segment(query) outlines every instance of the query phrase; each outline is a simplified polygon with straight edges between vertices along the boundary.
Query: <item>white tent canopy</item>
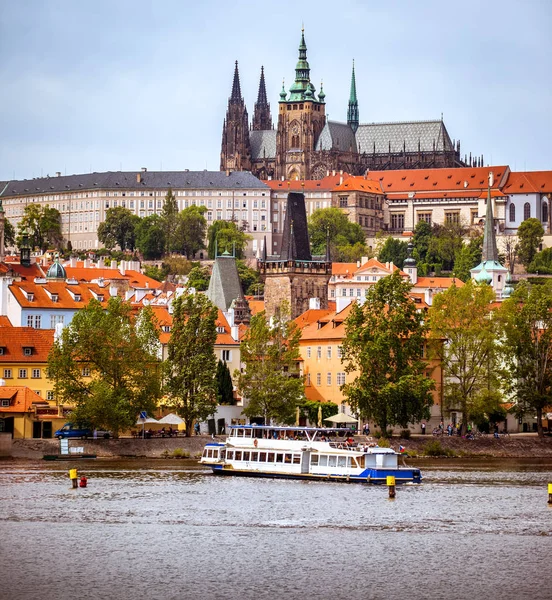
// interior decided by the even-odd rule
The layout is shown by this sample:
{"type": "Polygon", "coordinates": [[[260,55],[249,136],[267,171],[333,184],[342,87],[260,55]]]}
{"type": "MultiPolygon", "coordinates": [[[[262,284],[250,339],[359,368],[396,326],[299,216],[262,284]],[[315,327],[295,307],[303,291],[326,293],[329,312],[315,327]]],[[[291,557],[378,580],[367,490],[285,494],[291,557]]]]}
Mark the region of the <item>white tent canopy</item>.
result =
{"type": "Polygon", "coordinates": [[[170,425],[177,425],[181,424],[185,422],[182,418],[174,413],[171,413],[159,419],[158,423],[160,423],[170,425]]]}
{"type": "Polygon", "coordinates": [[[324,421],[328,421],[334,423],[348,423],[353,424],[358,422],[358,419],[355,418],[345,414],[346,413],[339,413],[337,414],[332,416],[324,419],[324,421]]]}
{"type": "Polygon", "coordinates": [[[136,425],[145,424],[157,424],[161,422],[153,418],[147,417],[149,418],[143,419],[138,419],[136,423],[136,425]]]}

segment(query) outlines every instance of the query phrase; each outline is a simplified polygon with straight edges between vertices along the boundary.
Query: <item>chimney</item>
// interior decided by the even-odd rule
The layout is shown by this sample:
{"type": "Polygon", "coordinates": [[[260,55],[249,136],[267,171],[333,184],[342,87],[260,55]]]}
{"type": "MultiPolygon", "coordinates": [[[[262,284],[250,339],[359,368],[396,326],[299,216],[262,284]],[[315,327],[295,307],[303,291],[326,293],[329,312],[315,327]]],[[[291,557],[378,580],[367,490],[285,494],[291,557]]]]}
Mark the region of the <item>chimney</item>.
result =
{"type": "Polygon", "coordinates": [[[147,172],[147,168],[146,167],[142,167],[141,170],[142,173],[146,173],[147,172]]]}
{"type": "Polygon", "coordinates": [[[112,260],[110,264],[110,268],[113,269],[117,269],[117,262],[116,260],[112,260]]]}
{"type": "Polygon", "coordinates": [[[83,263],[83,267],[85,268],[89,268],[90,266],[89,261],[88,259],[84,259],[83,263]]]}
{"type": "Polygon", "coordinates": [[[341,174],[340,179],[340,183],[339,181],[340,185],[343,183],[343,177],[341,174]]]}
{"type": "Polygon", "coordinates": [[[97,266],[98,269],[103,269],[105,266],[104,260],[102,256],[98,259],[97,266]]]}
{"type": "Polygon", "coordinates": [[[226,176],[229,177],[230,173],[229,169],[226,169],[226,176]]]}
{"type": "Polygon", "coordinates": [[[233,325],[231,328],[231,336],[234,341],[239,341],[239,328],[237,325],[233,325]]]}
{"type": "Polygon", "coordinates": [[[76,268],[77,264],[77,257],[75,256],[71,256],[70,259],[70,267],[72,268],[76,268]]]}
{"type": "Polygon", "coordinates": [[[137,183],[141,183],[142,181],[142,175],[141,173],[137,173],[136,178],[137,183]]]}
{"type": "Polygon", "coordinates": [[[319,310],[320,308],[320,298],[316,297],[314,298],[309,298],[309,309],[319,310]]]}
{"type": "Polygon", "coordinates": [[[61,176],[61,172],[57,171],[56,173],[56,177],[60,177],[61,176]]]}
{"type": "Polygon", "coordinates": [[[332,172],[332,176],[335,176],[336,175],[336,171],[334,169],[332,172]]]}
{"type": "Polygon", "coordinates": [[[110,286],[109,291],[110,296],[113,297],[117,296],[117,287],[115,286],[110,286]]]}
{"type": "Polygon", "coordinates": [[[126,261],[122,260],[119,266],[119,271],[124,277],[126,270],[126,261]]]}

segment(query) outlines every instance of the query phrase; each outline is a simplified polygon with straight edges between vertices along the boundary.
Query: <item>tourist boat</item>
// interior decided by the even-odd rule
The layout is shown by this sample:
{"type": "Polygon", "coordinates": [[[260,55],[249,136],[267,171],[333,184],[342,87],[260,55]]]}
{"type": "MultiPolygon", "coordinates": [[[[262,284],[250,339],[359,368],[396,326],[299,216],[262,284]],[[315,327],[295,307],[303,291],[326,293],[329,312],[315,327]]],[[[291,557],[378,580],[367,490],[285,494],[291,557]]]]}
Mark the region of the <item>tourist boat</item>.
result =
{"type": "Polygon", "coordinates": [[[380,447],[375,444],[359,444],[353,441],[350,429],[339,428],[286,427],[251,425],[230,426],[230,433],[225,442],[211,442],[206,444],[200,462],[210,467],[214,474],[242,476],[356,482],[377,484],[386,483],[387,476],[394,476],[396,483],[420,483],[422,478],[420,470],[397,464],[400,454],[390,448],[380,447]]]}

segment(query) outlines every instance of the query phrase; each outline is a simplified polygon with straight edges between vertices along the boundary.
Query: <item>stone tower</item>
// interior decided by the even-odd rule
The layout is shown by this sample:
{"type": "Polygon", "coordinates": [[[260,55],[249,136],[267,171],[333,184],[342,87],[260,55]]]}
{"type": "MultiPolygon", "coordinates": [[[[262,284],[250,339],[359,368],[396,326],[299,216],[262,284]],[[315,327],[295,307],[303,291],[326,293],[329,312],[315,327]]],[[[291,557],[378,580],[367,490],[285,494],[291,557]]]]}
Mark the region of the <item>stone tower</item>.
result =
{"type": "Polygon", "coordinates": [[[321,308],[328,308],[328,284],[331,274],[332,265],[327,252],[324,260],[313,260],[310,250],[304,197],[303,193],[290,193],[288,195],[281,254],[277,257],[267,257],[265,244],[263,255],[259,262],[259,269],[265,285],[264,294],[266,315],[270,317],[276,313],[283,301],[287,301],[291,310],[292,320],[310,308],[310,299],[319,299],[315,302],[321,308]]]}
{"type": "Polygon", "coordinates": [[[289,91],[289,97],[283,86],[280,94],[278,120],[276,139],[276,157],[275,176],[279,178],[283,177],[287,179],[312,179],[313,155],[318,138],[326,122],[324,94],[322,89],[317,99],[315,92],[315,88],[310,80],[310,68],[307,59],[307,50],[303,29],[299,49],[299,57],[295,71],[295,80],[289,91]]]}
{"type": "Polygon", "coordinates": [[[230,171],[239,170],[251,170],[251,150],[249,136],[249,126],[247,110],[241,93],[238,66],[238,62],[236,61],[233,81],[232,92],[228,102],[228,107],[223,127],[221,151],[221,170],[226,170],[230,171]]]}
{"type": "Polygon", "coordinates": [[[252,129],[256,131],[273,129],[273,124],[270,109],[270,104],[268,103],[265,82],[264,71],[264,67],[261,67],[261,73],[257,101],[254,107],[254,112],[252,125],[252,129]]]}

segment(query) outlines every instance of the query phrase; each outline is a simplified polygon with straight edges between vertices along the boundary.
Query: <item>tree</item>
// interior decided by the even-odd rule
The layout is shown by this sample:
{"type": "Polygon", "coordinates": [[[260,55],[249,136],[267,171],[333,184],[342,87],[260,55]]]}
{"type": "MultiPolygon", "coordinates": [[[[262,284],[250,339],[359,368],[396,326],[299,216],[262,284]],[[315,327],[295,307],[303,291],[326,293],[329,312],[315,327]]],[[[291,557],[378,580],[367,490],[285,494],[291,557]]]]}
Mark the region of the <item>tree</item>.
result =
{"type": "Polygon", "coordinates": [[[237,224],[232,221],[227,221],[217,220],[209,227],[207,235],[208,243],[208,255],[210,259],[215,259],[215,248],[220,256],[225,251],[231,254],[235,248],[235,258],[242,258],[248,241],[252,238],[238,228],[237,224]]]}
{"type": "Polygon", "coordinates": [[[432,237],[432,229],[430,224],[424,221],[419,221],[415,227],[412,241],[414,248],[413,256],[418,263],[425,263],[427,259],[427,254],[431,237],[432,237]]]}
{"type": "Polygon", "coordinates": [[[249,295],[254,295],[259,288],[261,280],[259,272],[255,269],[248,267],[246,263],[242,260],[237,260],[236,263],[239,277],[244,294],[249,295]]]}
{"type": "Polygon", "coordinates": [[[204,241],[206,232],[206,221],[204,214],[207,210],[205,206],[200,207],[192,205],[179,213],[177,217],[177,227],[174,235],[174,239],[172,249],[184,254],[188,258],[193,258],[196,253],[205,247],[204,241]]]}
{"type": "Polygon", "coordinates": [[[18,226],[18,235],[16,241],[18,246],[21,247],[24,232],[28,232],[30,246],[33,248],[39,248],[43,251],[52,246],[58,249],[60,248],[63,240],[61,229],[61,216],[58,210],[47,205],[43,206],[36,204],[29,204],[25,208],[22,218],[18,226]]]}
{"type": "Polygon", "coordinates": [[[153,260],[162,258],[165,248],[165,231],[162,218],[158,215],[152,215],[141,219],[137,224],[135,232],[136,238],[135,242],[138,249],[146,260],[153,260]]]}
{"type": "Polygon", "coordinates": [[[166,384],[168,395],[168,404],[184,419],[186,427],[186,436],[190,437],[194,421],[203,421],[215,414],[217,406],[217,381],[216,377],[217,363],[214,347],[217,338],[216,323],[218,310],[205,295],[196,293],[187,293],[176,298],[173,303],[173,323],[171,335],[168,345],[168,356],[165,364],[166,384]]]}
{"type": "Polygon", "coordinates": [[[544,230],[540,221],[535,218],[529,218],[522,222],[518,228],[518,234],[517,255],[520,262],[526,267],[532,262],[542,241],[544,234],[544,230]]]}
{"type": "Polygon", "coordinates": [[[107,303],[107,309],[94,299],[84,308],[76,313],[69,325],[63,329],[60,339],[54,343],[48,359],[49,376],[54,382],[54,391],[57,401],[74,405],[73,419],[77,422],[89,422],[93,427],[113,430],[114,436],[134,426],[139,412],[146,409],[150,414],[156,409],[156,401],[160,394],[159,342],[156,325],[151,307],[145,307],[137,318],[133,318],[131,305],[113,296],[107,303]]]}
{"type": "Polygon", "coordinates": [[[402,269],[404,261],[408,255],[408,246],[407,242],[401,241],[390,236],[386,238],[386,240],[378,254],[378,260],[383,263],[388,262],[393,262],[394,265],[402,269]]]}
{"type": "Polygon", "coordinates": [[[218,404],[230,405],[234,404],[233,388],[233,384],[230,371],[225,361],[219,360],[217,366],[216,378],[217,384],[217,400],[218,404]]]}
{"type": "Polygon", "coordinates": [[[476,266],[481,262],[482,248],[482,236],[479,236],[471,239],[468,244],[464,244],[456,253],[453,270],[455,275],[464,282],[466,282],[471,278],[471,274],[470,270],[476,266]]]}
{"type": "Polygon", "coordinates": [[[374,420],[385,436],[388,426],[398,425],[405,427],[411,422],[429,418],[429,410],[433,402],[431,392],[435,383],[424,374],[428,366],[423,357],[427,331],[427,326],[424,322],[424,315],[418,312],[415,304],[409,296],[411,285],[403,281],[398,270],[391,275],[383,278],[368,290],[364,305],[354,303],[345,324],[345,336],[343,344],[343,361],[347,373],[355,373],[355,380],[341,387],[352,409],[360,413],[363,418],[374,420]]]}
{"type": "Polygon", "coordinates": [[[188,287],[193,288],[197,291],[204,291],[208,289],[210,279],[211,275],[210,271],[208,267],[202,267],[198,264],[195,265],[188,274],[188,279],[187,283],[188,287]]]}
{"type": "Polygon", "coordinates": [[[361,226],[357,223],[350,222],[346,214],[339,209],[339,208],[328,208],[315,210],[309,218],[308,223],[308,227],[312,253],[315,255],[325,255],[326,251],[326,246],[329,239],[330,249],[330,256],[332,260],[337,260],[340,253],[348,253],[348,246],[353,246],[358,243],[364,246],[365,240],[365,236],[361,226]]]}
{"type": "Polygon", "coordinates": [[[446,406],[450,408],[458,408],[462,413],[462,430],[465,431],[468,422],[478,407],[480,411],[484,396],[490,399],[489,392],[498,388],[498,372],[496,340],[496,323],[494,322],[491,303],[495,297],[492,287],[469,280],[463,287],[452,286],[447,290],[435,296],[429,314],[429,321],[431,329],[432,349],[441,361],[445,379],[444,393],[446,406]]]}
{"type": "Polygon", "coordinates": [[[530,264],[528,265],[527,270],[529,273],[550,274],[552,273],[552,248],[544,248],[541,252],[537,252],[530,264]]]}
{"type": "Polygon", "coordinates": [[[162,224],[165,253],[168,254],[174,250],[176,233],[179,224],[177,219],[178,213],[178,204],[175,196],[171,188],[169,188],[165,197],[163,208],[160,215],[162,224]]]}
{"type": "Polygon", "coordinates": [[[105,221],[99,224],[97,236],[99,241],[103,243],[107,249],[111,249],[117,244],[122,251],[127,250],[134,250],[135,246],[136,232],[137,227],[140,222],[140,218],[132,213],[129,209],[122,207],[115,207],[107,210],[105,221]]]}
{"type": "Polygon", "coordinates": [[[243,412],[250,417],[263,417],[267,425],[272,419],[277,423],[291,424],[295,422],[297,408],[304,399],[304,384],[299,375],[298,363],[300,358],[299,343],[301,332],[294,322],[289,319],[289,307],[284,304],[280,308],[280,312],[268,323],[264,310],[252,317],[250,327],[241,344],[241,359],[245,366],[244,372],[236,370],[234,374],[239,392],[249,401],[243,412]]]}
{"type": "Polygon", "coordinates": [[[544,408],[552,404],[552,291],[549,286],[531,285],[522,280],[518,285],[511,297],[503,302],[499,311],[503,337],[502,349],[506,364],[507,374],[506,382],[509,392],[513,393],[517,402],[517,411],[521,414],[529,410],[535,411],[537,418],[537,429],[539,437],[543,437],[542,418],[544,408]]]}
{"type": "Polygon", "coordinates": [[[453,222],[448,222],[442,225],[434,224],[432,231],[432,237],[430,238],[426,257],[428,262],[437,265],[441,265],[446,271],[452,271],[457,252],[462,249],[466,232],[466,228],[462,224],[453,222]]]}
{"type": "Polygon", "coordinates": [[[5,217],[4,220],[4,243],[6,247],[15,245],[16,238],[15,234],[15,230],[12,224],[9,219],[5,217]]]}

